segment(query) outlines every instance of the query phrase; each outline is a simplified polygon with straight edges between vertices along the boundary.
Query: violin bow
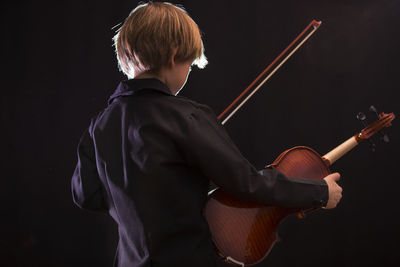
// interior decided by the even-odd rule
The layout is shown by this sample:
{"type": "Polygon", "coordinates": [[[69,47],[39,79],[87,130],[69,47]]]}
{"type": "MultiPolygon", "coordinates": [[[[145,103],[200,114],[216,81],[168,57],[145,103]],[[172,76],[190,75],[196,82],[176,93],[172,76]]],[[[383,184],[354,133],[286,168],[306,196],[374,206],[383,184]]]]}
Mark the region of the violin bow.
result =
{"type": "Polygon", "coordinates": [[[321,25],[321,21],[313,20],[281,53],[276,59],[271,62],[271,64],[266,67],[248,87],[218,116],[218,120],[222,120],[222,125],[223,125],[244,105],[261,87],[265,82],[269,80],[280,67],[295,53],[311,36],[319,27],[321,25]],[[236,108],[232,110],[233,107],[253,88],[260,79],[262,79],[269,70],[274,67],[285,54],[287,55],[253,90],[236,107],[236,108]],[[297,42],[297,46],[289,53],[288,52],[297,42]],[[304,39],[299,42],[299,40],[308,32],[309,32],[304,39]],[[230,113],[223,120],[222,119],[229,111],[230,113]],[[309,31],[311,27],[313,27],[311,31],[309,31]]]}

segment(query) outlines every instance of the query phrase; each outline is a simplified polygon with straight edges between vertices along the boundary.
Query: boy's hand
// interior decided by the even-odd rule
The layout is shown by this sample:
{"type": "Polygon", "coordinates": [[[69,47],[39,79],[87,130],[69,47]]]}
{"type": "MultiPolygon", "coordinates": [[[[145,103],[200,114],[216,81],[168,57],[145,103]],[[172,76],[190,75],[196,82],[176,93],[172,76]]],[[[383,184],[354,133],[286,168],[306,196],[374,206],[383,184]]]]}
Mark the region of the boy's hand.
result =
{"type": "Polygon", "coordinates": [[[337,204],[338,204],[342,197],[342,189],[337,183],[337,182],[340,178],[340,174],[338,173],[332,173],[324,178],[328,186],[329,196],[329,198],[327,204],[325,208],[327,209],[331,209],[335,208],[337,204]]]}

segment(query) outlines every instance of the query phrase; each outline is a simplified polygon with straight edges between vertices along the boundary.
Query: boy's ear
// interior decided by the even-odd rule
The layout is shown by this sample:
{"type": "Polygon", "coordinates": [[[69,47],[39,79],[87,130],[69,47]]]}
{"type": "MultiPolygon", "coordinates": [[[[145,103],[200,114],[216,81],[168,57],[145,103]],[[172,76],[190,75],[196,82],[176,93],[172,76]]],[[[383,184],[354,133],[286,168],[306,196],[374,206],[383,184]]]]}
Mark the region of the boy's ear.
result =
{"type": "Polygon", "coordinates": [[[175,67],[176,62],[175,61],[175,57],[177,53],[177,48],[173,48],[171,56],[168,61],[168,67],[171,68],[175,67]]]}

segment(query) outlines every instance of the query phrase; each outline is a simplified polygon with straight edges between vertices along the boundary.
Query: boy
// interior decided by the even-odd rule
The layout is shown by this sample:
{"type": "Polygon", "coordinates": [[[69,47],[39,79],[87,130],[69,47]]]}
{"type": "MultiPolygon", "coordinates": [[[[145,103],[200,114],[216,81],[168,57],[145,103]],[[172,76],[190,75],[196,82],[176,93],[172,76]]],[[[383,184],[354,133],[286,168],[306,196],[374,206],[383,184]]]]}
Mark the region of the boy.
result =
{"type": "Polygon", "coordinates": [[[130,79],[121,83],[110,98],[108,107],[92,120],[88,130],[83,134],[78,147],[78,161],[72,180],[73,199],[78,206],[85,209],[108,212],[118,225],[119,243],[115,259],[115,266],[203,266],[228,266],[217,255],[202,210],[206,202],[210,180],[229,193],[243,199],[284,206],[334,208],[341,198],[341,189],[336,183],[340,174],[333,174],[320,181],[301,179],[291,179],[276,171],[266,169],[260,174],[239,152],[211,110],[207,106],[176,96],[187,80],[191,65],[203,68],[207,62],[203,52],[203,44],[198,27],[184,10],[169,3],[151,2],[137,6],[131,13],[114,39],[120,68],[130,79]]]}

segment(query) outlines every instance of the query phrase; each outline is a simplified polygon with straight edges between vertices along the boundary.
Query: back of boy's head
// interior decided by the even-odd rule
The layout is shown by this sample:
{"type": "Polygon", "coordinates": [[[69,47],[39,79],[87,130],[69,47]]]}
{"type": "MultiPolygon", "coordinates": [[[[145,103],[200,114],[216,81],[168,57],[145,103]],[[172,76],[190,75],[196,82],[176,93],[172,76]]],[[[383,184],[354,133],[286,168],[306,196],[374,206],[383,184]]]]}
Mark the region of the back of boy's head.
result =
{"type": "Polygon", "coordinates": [[[172,4],[159,2],[149,2],[138,6],[131,12],[114,38],[114,43],[116,50],[118,62],[121,71],[130,78],[134,78],[136,73],[146,71],[157,73],[161,67],[166,66],[175,51],[176,53],[174,58],[175,62],[184,62],[191,61],[200,68],[204,68],[207,63],[207,59],[204,55],[204,49],[200,31],[197,25],[183,9],[172,4]]]}

